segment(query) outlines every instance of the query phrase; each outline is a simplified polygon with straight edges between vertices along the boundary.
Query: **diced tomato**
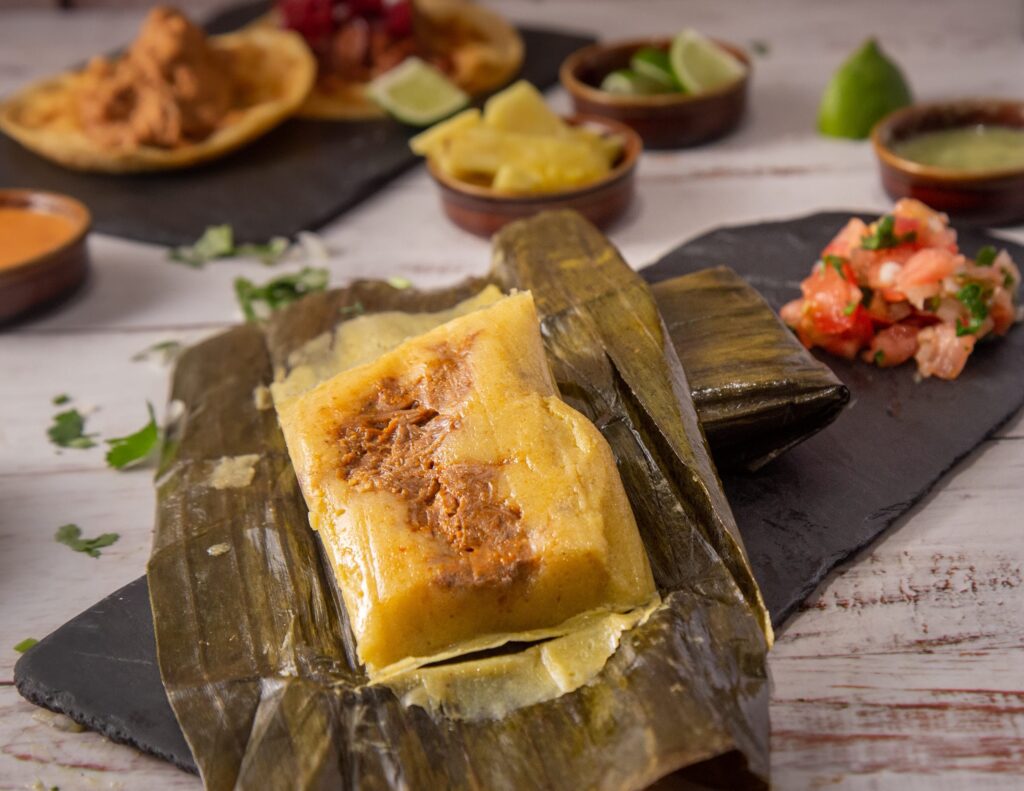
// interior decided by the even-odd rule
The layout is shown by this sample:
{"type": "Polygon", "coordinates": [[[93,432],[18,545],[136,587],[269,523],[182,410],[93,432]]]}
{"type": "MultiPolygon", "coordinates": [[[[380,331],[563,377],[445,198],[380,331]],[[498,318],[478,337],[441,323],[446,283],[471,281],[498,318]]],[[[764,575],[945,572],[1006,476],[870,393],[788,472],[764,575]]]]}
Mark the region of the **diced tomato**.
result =
{"type": "Polygon", "coordinates": [[[859,307],[862,299],[862,293],[854,281],[852,270],[845,262],[839,269],[832,265],[822,265],[816,268],[809,277],[804,280],[801,286],[805,301],[804,311],[811,319],[817,332],[825,334],[842,333],[852,328],[856,320],[855,307],[859,307]]]}
{"type": "Polygon", "coordinates": [[[956,232],[948,226],[948,216],[934,210],[916,199],[905,198],[898,201],[894,206],[893,215],[895,219],[895,231],[899,236],[909,231],[914,231],[916,236],[914,243],[915,248],[938,247],[957,253],[956,232]]]}
{"type": "Polygon", "coordinates": [[[825,248],[822,253],[822,257],[829,255],[834,255],[848,259],[854,250],[860,247],[862,237],[869,231],[863,221],[858,218],[852,218],[840,231],[825,248]]]}
{"type": "Polygon", "coordinates": [[[913,309],[906,300],[899,299],[889,300],[887,294],[880,291],[875,291],[867,307],[868,315],[876,324],[889,325],[902,321],[912,314],[913,309]]]}
{"type": "Polygon", "coordinates": [[[941,248],[927,248],[917,252],[909,259],[896,276],[895,290],[903,294],[906,299],[918,309],[923,309],[925,300],[931,297],[938,296],[942,290],[943,281],[965,266],[965,258],[941,248]]]}
{"type": "Polygon", "coordinates": [[[1005,334],[1016,320],[1016,312],[1012,297],[1009,291],[998,286],[993,294],[989,307],[989,317],[993,323],[993,332],[999,335],[1005,334]]]}
{"type": "Polygon", "coordinates": [[[881,330],[872,340],[871,344],[862,356],[865,361],[873,363],[881,367],[895,367],[913,357],[918,347],[917,338],[920,328],[910,324],[896,324],[881,330]]]}
{"type": "Polygon", "coordinates": [[[935,376],[939,378],[950,380],[957,378],[962,371],[977,339],[971,334],[957,336],[955,326],[944,323],[922,329],[918,334],[918,350],[915,355],[919,372],[923,377],[935,376]]]}

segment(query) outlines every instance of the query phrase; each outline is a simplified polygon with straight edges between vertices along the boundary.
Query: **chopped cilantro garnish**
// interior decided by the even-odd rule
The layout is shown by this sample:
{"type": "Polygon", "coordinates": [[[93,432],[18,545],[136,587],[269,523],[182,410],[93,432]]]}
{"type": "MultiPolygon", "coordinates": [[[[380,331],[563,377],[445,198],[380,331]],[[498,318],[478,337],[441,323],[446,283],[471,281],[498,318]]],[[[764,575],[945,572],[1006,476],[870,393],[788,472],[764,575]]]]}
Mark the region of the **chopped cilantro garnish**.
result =
{"type": "Polygon", "coordinates": [[[201,236],[193,245],[174,248],[169,253],[170,259],[195,268],[200,268],[210,261],[221,258],[232,257],[249,257],[256,258],[266,265],[276,264],[289,248],[290,242],[285,237],[275,237],[265,244],[249,244],[235,245],[233,228],[227,224],[207,227],[201,236]]]}
{"type": "Polygon", "coordinates": [[[387,278],[386,282],[395,289],[402,290],[408,289],[412,286],[412,282],[407,278],[400,276],[393,276],[387,278]]]}
{"type": "Polygon", "coordinates": [[[95,538],[89,539],[81,539],[81,530],[76,524],[67,524],[59,527],[55,535],[55,540],[69,547],[75,551],[85,553],[97,559],[100,555],[100,549],[111,545],[119,539],[119,535],[115,533],[104,533],[95,538]]]}
{"type": "Polygon", "coordinates": [[[56,406],[64,405],[70,402],[70,396],[66,394],[59,394],[52,399],[52,404],[56,406]]]}
{"type": "Polygon", "coordinates": [[[997,251],[995,247],[991,245],[986,245],[980,248],[975,257],[975,262],[978,266],[985,267],[992,266],[997,256],[997,251]]]}
{"type": "Polygon", "coordinates": [[[22,640],[13,646],[14,650],[19,653],[23,653],[40,642],[35,638],[30,637],[22,640]]]}
{"type": "Polygon", "coordinates": [[[159,438],[159,431],[152,406],[147,401],[147,407],[150,418],[149,422],[141,429],[127,436],[106,440],[110,448],[106,455],[106,460],[109,466],[118,469],[123,469],[147,458],[158,444],[159,438]]]}
{"type": "Polygon", "coordinates": [[[254,321],[295,301],[308,294],[325,290],[330,275],[327,269],[305,267],[301,271],[273,279],[262,285],[258,286],[245,278],[237,278],[234,285],[238,301],[247,320],[254,321]]]}
{"type": "Polygon", "coordinates": [[[357,301],[350,305],[342,306],[339,310],[339,315],[345,318],[351,318],[365,313],[365,309],[361,301],[357,301]]]}
{"type": "Polygon", "coordinates": [[[879,365],[885,360],[885,355],[883,350],[877,350],[873,356],[873,360],[874,364],[879,365]]]}
{"type": "Polygon", "coordinates": [[[861,238],[861,245],[863,249],[876,250],[884,249],[915,241],[916,237],[916,231],[908,232],[899,236],[895,234],[895,217],[891,215],[884,215],[877,223],[874,231],[861,238]]]}
{"type": "Polygon", "coordinates": [[[771,48],[768,41],[761,39],[752,39],[750,42],[750,49],[757,55],[764,58],[770,54],[771,48]]]}
{"type": "Polygon", "coordinates": [[[843,313],[846,317],[852,315],[855,311],[859,303],[854,302],[849,304],[844,308],[843,313]]]}
{"type": "Polygon", "coordinates": [[[826,266],[831,266],[844,279],[846,279],[844,265],[847,263],[847,259],[843,257],[831,254],[827,254],[822,258],[826,266]]]}
{"type": "Polygon", "coordinates": [[[1002,271],[1004,275],[1003,284],[1003,288],[1009,289],[1013,287],[1015,283],[1015,279],[1012,274],[1009,270],[1004,268],[1002,271]]]}
{"type": "Polygon", "coordinates": [[[988,317],[988,308],[985,302],[982,287],[975,282],[964,286],[957,292],[956,297],[967,309],[970,315],[970,319],[966,324],[957,318],[956,327],[956,335],[960,336],[976,333],[984,320],[988,317]]]}
{"type": "Polygon", "coordinates": [[[66,448],[86,449],[94,447],[96,443],[92,440],[93,434],[84,434],[85,418],[76,408],[58,413],[53,419],[53,424],[47,429],[47,434],[53,444],[66,448]]]}
{"type": "Polygon", "coordinates": [[[185,346],[180,341],[171,340],[156,343],[137,353],[131,357],[132,362],[137,362],[147,360],[154,356],[159,356],[160,360],[164,365],[168,364],[178,357],[185,346]]]}

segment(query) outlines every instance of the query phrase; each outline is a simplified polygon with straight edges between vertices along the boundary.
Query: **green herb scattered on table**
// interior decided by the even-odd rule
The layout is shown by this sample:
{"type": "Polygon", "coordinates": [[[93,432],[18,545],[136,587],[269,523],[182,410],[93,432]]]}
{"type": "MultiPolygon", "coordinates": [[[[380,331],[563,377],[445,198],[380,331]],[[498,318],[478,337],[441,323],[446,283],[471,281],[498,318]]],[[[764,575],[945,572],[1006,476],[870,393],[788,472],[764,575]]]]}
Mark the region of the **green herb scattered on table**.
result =
{"type": "Polygon", "coordinates": [[[144,361],[158,355],[161,363],[166,365],[175,360],[183,350],[184,346],[181,342],[173,340],[170,340],[156,343],[137,353],[130,358],[134,362],[144,361]]]}
{"type": "Polygon", "coordinates": [[[14,650],[19,653],[23,653],[25,652],[34,646],[39,642],[36,638],[29,637],[22,640],[13,646],[14,650]]]}
{"type": "Polygon", "coordinates": [[[92,439],[96,434],[85,434],[85,417],[76,409],[72,409],[61,412],[54,416],[53,423],[47,430],[47,434],[51,442],[60,447],[65,448],[85,449],[94,447],[96,443],[92,439]]]}
{"type": "Polygon", "coordinates": [[[94,558],[100,557],[100,549],[112,545],[119,539],[119,535],[115,533],[104,533],[95,538],[87,539],[82,538],[80,528],[74,524],[66,524],[57,529],[54,540],[69,547],[75,551],[85,553],[94,558]]]}
{"type": "Polygon", "coordinates": [[[234,286],[237,299],[247,321],[256,321],[308,294],[322,291],[326,288],[329,278],[328,269],[305,267],[300,272],[280,276],[258,286],[243,276],[235,279],[234,286]]]}
{"type": "Polygon", "coordinates": [[[169,253],[170,259],[195,268],[200,268],[210,261],[222,258],[237,257],[248,257],[255,258],[267,265],[274,265],[280,260],[290,247],[290,241],[283,237],[273,237],[269,242],[262,244],[250,244],[235,245],[233,227],[228,224],[207,227],[201,237],[192,245],[173,248],[169,253]]]}
{"type": "Polygon", "coordinates": [[[150,418],[149,422],[142,428],[127,436],[106,440],[110,448],[106,455],[106,460],[109,466],[118,469],[122,469],[144,460],[151,454],[158,444],[159,440],[159,430],[152,405],[147,402],[147,407],[150,418]]]}
{"type": "Polygon", "coordinates": [[[55,406],[59,406],[64,405],[70,402],[70,396],[66,394],[59,394],[52,399],[52,404],[55,406]]]}

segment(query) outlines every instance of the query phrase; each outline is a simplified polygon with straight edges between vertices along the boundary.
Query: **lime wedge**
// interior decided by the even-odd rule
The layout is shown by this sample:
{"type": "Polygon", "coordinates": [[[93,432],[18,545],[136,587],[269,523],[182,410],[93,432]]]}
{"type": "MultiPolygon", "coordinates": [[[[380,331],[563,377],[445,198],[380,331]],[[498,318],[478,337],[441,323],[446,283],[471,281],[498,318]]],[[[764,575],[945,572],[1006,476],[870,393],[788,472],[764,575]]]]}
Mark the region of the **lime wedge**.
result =
{"type": "Polygon", "coordinates": [[[674,92],[680,89],[670,64],[668,53],[662,50],[652,47],[644,47],[633,54],[630,64],[633,71],[650,79],[660,84],[665,92],[674,92]]]}
{"type": "Polygon", "coordinates": [[[900,70],[880,49],[873,39],[868,41],[835,72],[822,97],[818,117],[818,130],[826,135],[856,139],[866,139],[875,123],[890,112],[911,103],[911,92],[900,70]]]}
{"type": "Polygon", "coordinates": [[[602,81],[600,86],[601,90],[611,93],[629,95],[650,95],[666,92],[663,84],[635,71],[627,69],[621,69],[609,73],[602,81]]]}
{"type": "Polygon", "coordinates": [[[680,85],[689,93],[701,93],[715,90],[738,80],[745,74],[746,68],[737,58],[693,29],[684,29],[674,40],[670,48],[669,57],[672,69],[680,85]]]}
{"type": "Polygon", "coordinates": [[[373,80],[367,87],[367,94],[383,108],[397,119],[409,125],[421,127],[430,125],[463,108],[469,102],[469,96],[448,79],[442,72],[416,57],[409,57],[400,64],[373,80]]]}

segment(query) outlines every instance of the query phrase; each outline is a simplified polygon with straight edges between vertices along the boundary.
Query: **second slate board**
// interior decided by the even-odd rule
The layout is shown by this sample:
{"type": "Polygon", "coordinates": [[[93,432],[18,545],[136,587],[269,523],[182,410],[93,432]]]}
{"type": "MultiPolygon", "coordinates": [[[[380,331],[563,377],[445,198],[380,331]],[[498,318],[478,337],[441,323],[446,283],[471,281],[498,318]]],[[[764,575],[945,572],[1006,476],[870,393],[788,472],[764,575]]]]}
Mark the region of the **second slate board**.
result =
{"type": "MultiPolygon", "coordinates": [[[[315,121],[291,119],[247,147],[205,166],[158,174],[114,175],[82,173],[63,168],[30,152],[0,133],[0,185],[57,191],[78,198],[91,209],[95,231],[161,245],[182,245],[194,242],[208,225],[231,223],[238,241],[262,242],[274,236],[292,237],[301,230],[317,228],[361,202],[419,160],[408,148],[408,139],[417,131],[389,119],[355,122],[315,121]]],[[[559,65],[570,53],[594,41],[588,37],[542,29],[520,28],[526,51],[521,77],[544,89],[557,82],[559,65]]],[[[230,8],[205,26],[213,33],[233,31],[267,10],[265,2],[230,8]]],[[[438,207],[437,222],[445,222],[438,207]]]]}
{"type": "MultiPolygon", "coordinates": [[[[961,378],[953,383],[934,380],[915,382],[912,364],[886,370],[822,355],[851,390],[851,406],[830,427],[756,473],[723,475],[723,482],[776,627],[780,627],[832,568],[878,537],[960,461],[1024,404],[1024,328],[1016,327],[1005,339],[979,345],[961,378]]],[[[21,694],[31,701],[66,714],[93,729],[195,772],[192,760],[159,680],[145,577],[140,578],[83,613],[30,649],[15,667],[15,682],[21,694]]],[[[715,265],[729,265],[749,280],[776,309],[798,294],[798,286],[825,245],[850,215],[825,213],[790,221],[719,229],[689,242],[641,272],[651,283],[715,265]]],[[[970,255],[986,243],[1006,247],[1017,261],[1024,261],[1024,248],[973,230],[960,230],[960,245],[970,255]]]]}

